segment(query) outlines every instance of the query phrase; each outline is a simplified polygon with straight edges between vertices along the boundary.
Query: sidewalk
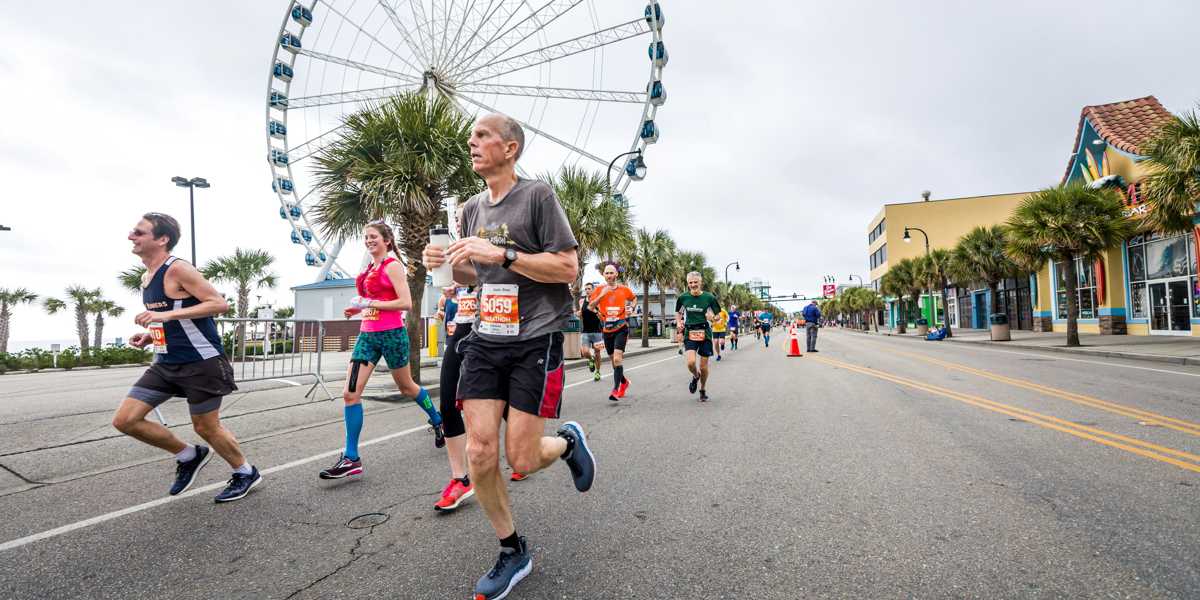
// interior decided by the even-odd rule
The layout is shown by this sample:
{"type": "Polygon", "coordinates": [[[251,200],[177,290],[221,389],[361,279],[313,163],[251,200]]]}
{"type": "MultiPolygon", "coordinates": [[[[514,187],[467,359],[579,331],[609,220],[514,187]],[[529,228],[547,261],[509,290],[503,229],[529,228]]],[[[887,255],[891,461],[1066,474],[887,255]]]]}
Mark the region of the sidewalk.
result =
{"type": "MultiPolygon", "coordinates": [[[[1012,348],[1028,349],[1103,357],[1119,358],[1185,365],[1200,366],[1200,337],[1189,337],[1079,334],[1082,347],[1070,348],[1065,346],[1066,332],[1054,333],[1011,330],[1012,342],[991,342],[989,330],[973,329],[953,329],[951,337],[945,341],[959,343],[984,344],[1012,348]]],[[[905,335],[881,329],[877,334],[924,341],[910,330],[905,335]]]]}

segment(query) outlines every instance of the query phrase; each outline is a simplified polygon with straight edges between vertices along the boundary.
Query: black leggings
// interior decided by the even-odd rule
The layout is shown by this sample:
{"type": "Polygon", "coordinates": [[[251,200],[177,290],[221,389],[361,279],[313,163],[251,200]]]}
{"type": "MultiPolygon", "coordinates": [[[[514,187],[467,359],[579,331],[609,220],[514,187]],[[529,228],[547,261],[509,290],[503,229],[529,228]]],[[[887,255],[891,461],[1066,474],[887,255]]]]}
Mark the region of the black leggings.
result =
{"type": "Polygon", "coordinates": [[[458,343],[470,333],[472,328],[472,324],[458,324],[454,334],[448,341],[441,365],[439,394],[440,398],[440,410],[443,422],[443,429],[445,437],[455,437],[465,434],[465,425],[460,411],[457,406],[457,390],[462,359],[457,350],[458,343]]]}

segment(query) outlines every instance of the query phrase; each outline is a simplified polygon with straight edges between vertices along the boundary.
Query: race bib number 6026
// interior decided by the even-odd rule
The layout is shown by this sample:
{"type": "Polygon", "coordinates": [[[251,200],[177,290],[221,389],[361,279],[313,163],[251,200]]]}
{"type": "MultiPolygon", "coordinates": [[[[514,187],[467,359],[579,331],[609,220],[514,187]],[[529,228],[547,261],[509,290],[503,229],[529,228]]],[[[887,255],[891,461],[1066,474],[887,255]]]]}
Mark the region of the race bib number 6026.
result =
{"type": "Polygon", "coordinates": [[[519,286],[515,284],[485,284],[482,289],[479,307],[479,332],[486,334],[505,336],[517,336],[519,332],[519,307],[518,302],[519,286]]]}

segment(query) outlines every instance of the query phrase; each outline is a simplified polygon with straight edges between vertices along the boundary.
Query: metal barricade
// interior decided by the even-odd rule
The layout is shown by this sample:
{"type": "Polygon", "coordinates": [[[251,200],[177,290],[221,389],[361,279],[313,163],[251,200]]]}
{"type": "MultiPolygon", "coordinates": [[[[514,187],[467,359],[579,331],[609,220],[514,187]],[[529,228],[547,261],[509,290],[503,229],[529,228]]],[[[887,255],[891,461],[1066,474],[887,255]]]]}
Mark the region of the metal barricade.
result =
{"type": "Polygon", "coordinates": [[[324,323],[315,320],[220,318],[216,320],[224,347],[233,367],[236,383],[311,376],[316,380],[304,397],[310,396],[319,385],[331,401],[333,396],[326,387],[321,370],[325,333],[324,323]]]}

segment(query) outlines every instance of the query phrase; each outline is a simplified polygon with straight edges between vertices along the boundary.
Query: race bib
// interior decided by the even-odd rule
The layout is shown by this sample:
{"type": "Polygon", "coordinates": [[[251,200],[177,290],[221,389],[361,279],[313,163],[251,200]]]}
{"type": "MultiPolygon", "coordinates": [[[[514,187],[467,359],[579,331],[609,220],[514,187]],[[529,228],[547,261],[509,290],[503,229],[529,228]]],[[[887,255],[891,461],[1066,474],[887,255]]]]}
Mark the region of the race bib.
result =
{"type": "Polygon", "coordinates": [[[457,324],[452,321],[446,324],[446,332],[448,336],[452,336],[456,333],[457,324]]]}
{"type": "Polygon", "coordinates": [[[479,323],[478,328],[481,333],[500,336],[517,336],[519,332],[519,313],[518,298],[519,286],[515,284],[485,284],[482,288],[481,298],[479,308],[479,323]]]}
{"type": "Polygon", "coordinates": [[[456,323],[469,323],[474,321],[478,308],[478,300],[474,295],[460,297],[458,301],[458,311],[454,320],[456,323]]]}
{"type": "Polygon", "coordinates": [[[689,330],[688,334],[688,338],[690,341],[701,342],[706,339],[706,331],[702,329],[696,329],[694,330],[689,330]]]}
{"type": "Polygon", "coordinates": [[[373,307],[364,309],[361,313],[362,317],[361,316],[362,320],[370,321],[374,321],[379,319],[379,310],[373,307]]]}
{"type": "Polygon", "coordinates": [[[613,321],[617,320],[621,313],[621,307],[607,307],[606,312],[609,320],[613,321]]]}

